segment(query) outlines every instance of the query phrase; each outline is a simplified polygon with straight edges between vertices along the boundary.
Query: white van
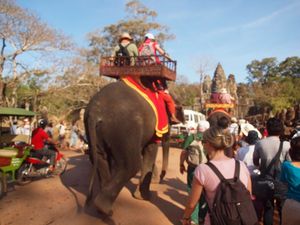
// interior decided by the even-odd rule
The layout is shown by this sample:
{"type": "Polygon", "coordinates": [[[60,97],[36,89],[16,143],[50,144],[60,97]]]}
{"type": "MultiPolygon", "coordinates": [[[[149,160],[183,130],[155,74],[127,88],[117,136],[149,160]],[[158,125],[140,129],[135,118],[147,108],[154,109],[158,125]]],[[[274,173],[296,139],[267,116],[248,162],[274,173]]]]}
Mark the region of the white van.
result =
{"type": "Polygon", "coordinates": [[[202,120],[206,120],[205,115],[199,112],[191,110],[186,109],[184,110],[185,124],[179,123],[181,124],[178,124],[172,125],[171,130],[171,135],[177,135],[186,132],[186,133],[190,130],[196,130],[200,121],[202,120]]]}

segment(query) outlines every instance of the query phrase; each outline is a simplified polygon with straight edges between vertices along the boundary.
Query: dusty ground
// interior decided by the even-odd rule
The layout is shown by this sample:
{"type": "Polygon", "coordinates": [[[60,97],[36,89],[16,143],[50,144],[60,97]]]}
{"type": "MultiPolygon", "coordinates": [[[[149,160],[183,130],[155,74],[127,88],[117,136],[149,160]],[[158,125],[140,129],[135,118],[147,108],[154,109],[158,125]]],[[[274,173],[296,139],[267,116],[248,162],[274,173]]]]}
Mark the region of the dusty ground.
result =
{"type": "MultiPolygon", "coordinates": [[[[109,219],[101,218],[97,212],[93,207],[85,207],[84,204],[88,188],[88,182],[91,166],[87,156],[80,153],[69,151],[65,153],[69,160],[69,164],[68,169],[65,174],[60,177],[49,178],[36,181],[24,186],[15,186],[15,189],[11,188],[7,195],[0,202],[0,225],[85,225],[96,224],[100,225],[104,224],[113,225],[159,225],[180,224],[179,221],[182,215],[183,208],[187,198],[185,180],[185,175],[180,175],[178,166],[180,150],[175,148],[171,148],[170,155],[170,166],[164,182],[161,184],[151,184],[152,197],[152,201],[142,201],[134,199],[131,195],[138,181],[135,177],[123,188],[114,205],[114,215],[109,219]]],[[[157,164],[160,169],[161,163],[161,149],[157,159],[157,164]]]]}

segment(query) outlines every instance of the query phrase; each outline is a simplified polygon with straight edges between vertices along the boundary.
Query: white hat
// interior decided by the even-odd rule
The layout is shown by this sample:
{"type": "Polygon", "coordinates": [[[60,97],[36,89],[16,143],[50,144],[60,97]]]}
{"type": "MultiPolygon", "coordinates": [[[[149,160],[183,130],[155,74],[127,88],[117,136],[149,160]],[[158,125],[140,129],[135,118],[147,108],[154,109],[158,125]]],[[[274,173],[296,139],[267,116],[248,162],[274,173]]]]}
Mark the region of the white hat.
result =
{"type": "Polygon", "coordinates": [[[241,119],[238,121],[239,125],[246,123],[246,120],[245,119],[241,119]]]}
{"type": "Polygon", "coordinates": [[[248,132],[252,130],[255,130],[258,134],[259,138],[263,137],[262,136],[261,134],[252,124],[248,123],[242,123],[241,125],[240,123],[241,131],[245,136],[248,136],[248,132]]]}
{"type": "Polygon", "coordinates": [[[231,117],[231,122],[233,123],[237,123],[238,122],[236,117],[231,117]]]}
{"type": "Polygon", "coordinates": [[[209,122],[205,120],[200,120],[198,124],[198,130],[199,132],[203,132],[209,128],[210,126],[209,122]]]}
{"type": "Polygon", "coordinates": [[[145,36],[145,38],[149,38],[150,39],[155,40],[155,38],[153,34],[151,33],[147,33],[145,36]]]}

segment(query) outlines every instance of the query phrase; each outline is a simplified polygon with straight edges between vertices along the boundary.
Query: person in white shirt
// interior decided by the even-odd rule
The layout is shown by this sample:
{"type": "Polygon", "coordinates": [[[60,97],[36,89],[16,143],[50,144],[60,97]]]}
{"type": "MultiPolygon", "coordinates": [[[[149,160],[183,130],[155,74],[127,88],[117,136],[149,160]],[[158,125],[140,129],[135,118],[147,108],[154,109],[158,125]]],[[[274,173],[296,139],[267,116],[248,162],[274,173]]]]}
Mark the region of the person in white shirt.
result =
{"type": "Polygon", "coordinates": [[[15,133],[16,135],[25,134],[24,123],[22,120],[19,120],[17,123],[17,127],[15,133]]]}
{"type": "Polygon", "coordinates": [[[66,143],[64,143],[66,131],[65,125],[63,120],[61,120],[59,124],[56,125],[56,127],[58,131],[58,140],[62,148],[63,146],[64,148],[64,144],[66,143]]]}
{"type": "Polygon", "coordinates": [[[23,127],[24,131],[24,134],[30,136],[31,136],[32,130],[32,126],[31,128],[30,122],[28,118],[25,118],[24,121],[24,129],[23,127]]]}
{"type": "Polygon", "coordinates": [[[250,132],[249,130],[247,137],[246,135],[245,140],[249,145],[239,148],[236,155],[236,159],[237,159],[244,162],[246,165],[251,175],[254,174],[254,170],[258,168],[253,164],[253,154],[256,142],[259,140],[259,136],[257,132],[258,131],[252,130],[250,132]]]}

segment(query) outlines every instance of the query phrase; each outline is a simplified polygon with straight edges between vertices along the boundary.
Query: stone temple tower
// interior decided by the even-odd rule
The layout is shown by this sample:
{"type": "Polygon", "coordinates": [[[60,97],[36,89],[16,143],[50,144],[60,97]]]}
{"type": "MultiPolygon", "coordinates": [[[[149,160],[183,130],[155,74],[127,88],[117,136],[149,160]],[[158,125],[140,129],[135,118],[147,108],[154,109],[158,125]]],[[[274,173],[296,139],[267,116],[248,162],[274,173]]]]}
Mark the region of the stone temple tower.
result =
{"type": "Polygon", "coordinates": [[[211,92],[214,93],[220,93],[222,88],[223,89],[225,88],[227,91],[227,81],[225,73],[220,63],[219,62],[214,73],[214,76],[212,81],[211,92]]]}
{"type": "Polygon", "coordinates": [[[235,80],[235,76],[232,74],[231,73],[228,77],[227,84],[227,89],[229,94],[235,99],[235,103],[237,104],[238,102],[237,89],[237,85],[235,80]]]}

